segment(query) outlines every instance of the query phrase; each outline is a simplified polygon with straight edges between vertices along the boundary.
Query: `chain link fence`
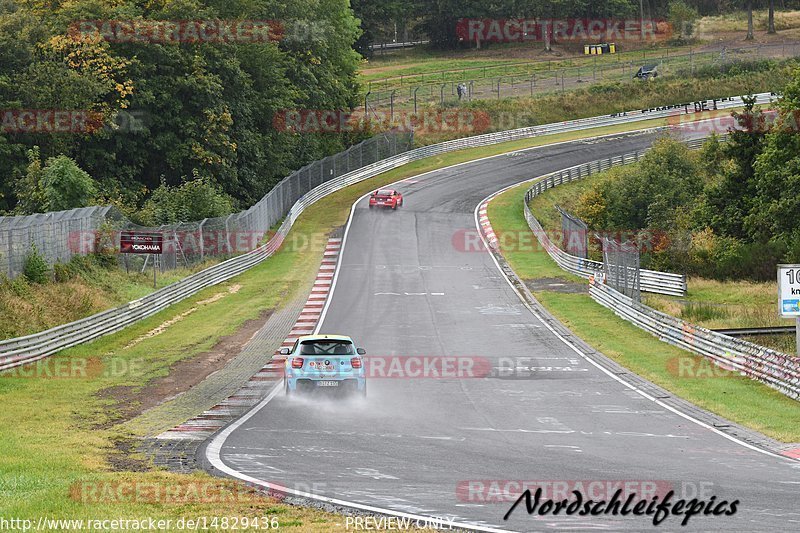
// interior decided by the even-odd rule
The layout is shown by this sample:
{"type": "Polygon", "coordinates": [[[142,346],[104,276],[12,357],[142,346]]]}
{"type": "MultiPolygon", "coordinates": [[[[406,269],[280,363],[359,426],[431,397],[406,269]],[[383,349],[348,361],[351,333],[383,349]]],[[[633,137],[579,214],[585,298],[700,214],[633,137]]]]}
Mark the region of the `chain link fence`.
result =
{"type": "Polygon", "coordinates": [[[106,227],[114,230],[114,246],[119,247],[119,230],[157,231],[163,234],[163,254],[154,257],[124,254],[120,259],[120,265],[130,270],[142,270],[152,267],[154,260],[161,271],[199,264],[210,258],[224,258],[249,251],[257,247],[273,227],[280,222],[295,202],[315,187],[355,170],[409,150],[413,143],[413,133],[383,133],[351,147],[345,151],[306,165],[285,178],[249,209],[222,217],[151,227],[139,226],[126,219],[112,206],[98,206],[26,216],[0,217],[0,271],[12,279],[22,273],[26,259],[34,246],[50,265],[67,262],[75,255],[95,252],[99,232],[106,227]]]}
{"type": "Polygon", "coordinates": [[[369,84],[368,106],[375,110],[420,110],[426,107],[446,107],[469,101],[540,95],[585,87],[600,82],[647,83],[634,77],[639,68],[646,65],[657,65],[658,79],[693,77],[700,69],[715,68],[721,70],[730,65],[747,61],[797,57],[800,52],[800,44],[793,41],[740,47],[672,53],[667,50],[656,52],[645,50],[614,55],[593,56],[569,60],[575,66],[563,66],[553,61],[541,61],[447,71],[374,81],[369,84]],[[457,87],[463,83],[468,90],[459,98],[457,87]]]}
{"type": "Polygon", "coordinates": [[[90,234],[94,235],[106,221],[121,221],[123,216],[112,206],[94,206],[90,207],[25,216],[0,216],[0,272],[13,279],[23,271],[25,260],[34,247],[51,265],[58,261],[67,262],[81,247],[80,238],[90,234]]]}
{"type": "Polygon", "coordinates": [[[602,242],[603,256],[603,266],[606,284],[637,302],[641,300],[641,277],[639,248],[634,243],[628,242],[621,242],[598,235],[602,242]]]}
{"type": "Polygon", "coordinates": [[[588,259],[588,226],[579,218],[567,212],[560,207],[556,205],[555,208],[561,214],[562,234],[564,245],[564,250],[571,255],[584,259],[588,259]]]}

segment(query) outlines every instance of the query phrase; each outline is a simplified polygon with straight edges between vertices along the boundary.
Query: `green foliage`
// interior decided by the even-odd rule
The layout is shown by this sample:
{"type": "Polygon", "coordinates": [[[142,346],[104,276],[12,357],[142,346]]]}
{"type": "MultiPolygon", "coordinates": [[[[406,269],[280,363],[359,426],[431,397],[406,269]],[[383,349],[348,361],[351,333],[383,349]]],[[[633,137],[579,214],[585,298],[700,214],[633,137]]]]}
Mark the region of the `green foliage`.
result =
{"type": "MultiPolygon", "coordinates": [[[[536,2],[519,2],[512,0],[502,0],[498,2],[485,2],[477,0],[420,0],[409,4],[416,6],[413,12],[419,17],[421,26],[434,46],[442,48],[453,48],[470,44],[459,42],[456,32],[456,24],[459,18],[492,18],[496,19],[521,18],[557,19],[578,18],[623,18],[638,12],[638,4],[633,0],[610,0],[598,1],[576,0],[540,0],[536,2]]],[[[652,16],[664,15],[653,9],[652,16]]],[[[357,9],[357,13],[368,13],[363,9],[357,9]]],[[[368,4],[373,3],[362,0],[358,4],[368,4]]]]}
{"type": "Polygon", "coordinates": [[[53,266],[53,270],[54,276],[55,281],[61,283],[66,282],[75,278],[76,273],[71,264],[67,263],[56,262],[53,266]]]}
{"type": "Polygon", "coordinates": [[[681,144],[667,139],[659,140],[638,165],[609,172],[575,199],[574,211],[586,221],[592,230],[649,230],[667,234],[668,244],[655,246],[643,256],[643,265],[649,268],[682,272],[717,279],[769,280],[774,278],[775,265],[782,262],[791,263],[800,261],[800,229],[795,221],[800,220],[800,141],[797,118],[800,114],[800,69],[788,85],[779,104],[780,115],[775,125],[771,126],[753,98],[744,98],[745,110],[733,113],[738,125],[723,144],[713,135],[697,154],[690,152],[681,144]]]}
{"type": "Polygon", "coordinates": [[[50,269],[48,264],[43,256],[38,251],[35,244],[31,244],[31,248],[25,259],[23,267],[23,275],[30,283],[43,284],[50,282],[50,269]]]}
{"type": "Polygon", "coordinates": [[[690,301],[682,308],[680,317],[685,320],[694,323],[722,318],[727,318],[728,314],[724,307],[705,302],[692,302],[690,301]]]}
{"type": "Polygon", "coordinates": [[[17,200],[17,204],[15,210],[17,214],[30,214],[45,211],[46,201],[42,187],[42,169],[39,146],[35,146],[27,151],[27,157],[28,163],[23,174],[17,179],[14,187],[17,200]]]}
{"type": "Polygon", "coordinates": [[[684,42],[693,38],[695,23],[699,17],[699,13],[695,7],[690,5],[684,0],[671,0],[668,5],[668,22],[672,25],[673,39],[679,42],[684,42]]]}
{"type": "Polygon", "coordinates": [[[48,159],[45,166],[41,172],[41,188],[44,201],[44,210],[49,211],[57,211],[89,206],[97,192],[97,184],[88,173],[79,168],[75,161],[63,155],[57,157],[48,159]]]}
{"type": "MultiPolygon", "coordinates": [[[[104,222],[96,233],[95,252],[88,257],[93,258],[98,265],[104,268],[114,268],[118,267],[118,253],[115,244],[115,236],[116,228],[109,222],[104,222]]],[[[72,260],[82,256],[73,256],[72,260]]]]}
{"type": "Polygon", "coordinates": [[[233,2],[154,2],[78,0],[51,4],[39,2],[14,3],[14,8],[0,8],[0,109],[75,109],[97,113],[102,127],[80,134],[46,133],[0,136],[0,174],[14,177],[0,183],[0,210],[28,213],[45,210],[47,204],[74,207],[92,198],[118,198],[126,205],[137,205],[144,191],[157,189],[162,181],[171,186],[181,185],[184,176],[205,177],[243,205],[253,204],[287,174],[305,164],[344,149],[350,140],[346,135],[298,135],[275,130],[272,118],[283,109],[352,109],[356,103],[359,56],[351,47],[361,32],[347,0],[313,0],[233,2]],[[286,28],[285,39],[267,42],[211,42],[171,44],[134,42],[108,42],[88,36],[68,35],[69,24],[79,20],[129,20],[135,18],[170,20],[282,20],[286,28]],[[35,162],[65,156],[97,180],[95,194],[84,176],[59,159],[49,175],[25,153],[38,146],[35,162]],[[65,199],[55,187],[66,179],[78,179],[77,197],[65,199]],[[42,198],[47,177],[54,178],[48,198],[42,198]]]}
{"type": "Polygon", "coordinates": [[[169,223],[192,221],[228,215],[233,211],[233,200],[219,189],[209,178],[200,177],[177,186],[171,186],[163,182],[153,193],[144,206],[140,214],[140,223],[153,226],[169,223]]]}
{"type": "Polygon", "coordinates": [[[636,171],[622,171],[617,174],[618,179],[605,181],[595,189],[582,196],[578,213],[588,217],[594,225],[602,221],[608,229],[634,229],[655,228],[662,229],[674,227],[678,208],[685,205],[699,193],[703,184],[698,181],[699,168],[694,155],[683,144],[668,138],[657,140],[652,149],[643,158],[636,171]]]}

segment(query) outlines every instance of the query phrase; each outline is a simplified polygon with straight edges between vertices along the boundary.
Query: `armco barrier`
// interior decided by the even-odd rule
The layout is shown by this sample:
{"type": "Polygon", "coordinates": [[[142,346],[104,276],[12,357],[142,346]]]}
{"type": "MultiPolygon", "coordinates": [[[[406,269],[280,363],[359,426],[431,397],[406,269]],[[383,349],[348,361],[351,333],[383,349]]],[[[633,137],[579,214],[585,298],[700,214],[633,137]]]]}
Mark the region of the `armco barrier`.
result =
{"type": "MultiPolygon", "coordinates": [[[[545,231],[530,210],[529,205],[530,200],[547,190],[562,184],[572,182],[609,169],[614,166],[627,164],[639,161],[645,151],[637,151],[623,155],[578,165],[546,175],[534,183],[526,192],[523,206],[525,219],[541,245],[561,268],[573,274],[587,279],[603,271],[603,263],[574,256],[564,251],[551,241],[545,231]]],[[[687,289],[686,277],[680,274],[640,269],[640,287],[642,291],[677,296],[685,296],[687,289]]],[[[701,146],[702,139],[695,139],[686,143],[691,149],[701,146]]]]}
{"type": "MultiPolygon", "coordinates": [[[[271,240],[249,252],[213,266],[125,305],[38,333],[0,342],[0,370],[6,369],[43,358],[62,350],[120,330],[129,325],[152,315],[206,288],[227,280],[257,264],[273,254],[285,238],[294,222],[304,209],[328,194],[345,187],[414,161],[449,152],[479,147],[538,136],[641,121],[680,114],[680,109],[672,108],[666,109],[632,111],[623,115],[598,117],[493,133],[458,139],[411,150],[363,167],[317,186],[304,194],[292,205],[279,229],[271,240]]],[[[742,97],[734,97],[717,103],[718,110],[742,106],[742,97]]],[[[769,93],[758,94],[758,103],[769,103],[772,98],[769,93]]]]}
{"type": "Polygon", "coordinates": [[[590,284],[589,291],[593,299],[622,318],[649,332],[663,341],[711,359],[721,367],[738,372],[768,385],[793,399],[800,399],[800,358],[795,357],[700,327],[688,323],[680,319],[658,311],[633,300],[601,282],[596,278],[590,284]]]}

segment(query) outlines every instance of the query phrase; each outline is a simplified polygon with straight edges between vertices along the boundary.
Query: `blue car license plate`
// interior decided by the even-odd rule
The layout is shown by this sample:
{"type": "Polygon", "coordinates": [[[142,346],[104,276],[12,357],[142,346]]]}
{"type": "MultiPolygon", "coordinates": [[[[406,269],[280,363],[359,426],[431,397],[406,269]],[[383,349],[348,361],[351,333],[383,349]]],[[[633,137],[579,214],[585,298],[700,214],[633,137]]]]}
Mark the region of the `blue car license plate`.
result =
{"type": "Polygon", "coordinates": [[[316,382],[318,387],[337,387],[339,386],[339,382],[337,381],[318,381],[316,382]]]}

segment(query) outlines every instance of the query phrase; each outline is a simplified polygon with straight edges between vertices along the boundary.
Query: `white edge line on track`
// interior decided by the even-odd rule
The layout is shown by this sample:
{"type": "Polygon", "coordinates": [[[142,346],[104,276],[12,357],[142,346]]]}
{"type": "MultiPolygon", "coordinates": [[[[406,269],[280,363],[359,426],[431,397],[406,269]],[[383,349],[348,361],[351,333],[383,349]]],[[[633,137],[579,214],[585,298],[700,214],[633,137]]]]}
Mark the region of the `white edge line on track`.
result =
{"type": "MultiPolygon", "coordinates": [[[[417,179],[428,175],[458,167],[508,155],[514,153],[532,151],[579,141],[588,141],[634,133],[641,133],[654,132],[662,129],[669,132],[669,126],[657,126],[635,130],[624,131],[586,137],[580,137],[573,139],[512,150],[463,162],[432,170],[401,179],[383,186],[389,188],[412,178],[417,179]]],[[[358,198],[352,205],[342,240],[328,297],[325,303],[314,333],[318,334],[323,323],[336,286],[341,262],[343,257],[349,231],[355,210],[357,204],[371,194],[371,190],[358,198]]],[[[709,122],[715,119],[705,119],[697,122],[709,122]]],[[[516,184],[505,189],[520,185],[516,184]]]]}
{"type": "Polygon", "coordinates": [[[474,211],[474,220],[482,241],[486,249],[500,273],[528,310],[552,333],[568,347],[585,360],[613,379],[663,408],[748,449],[779,459],[789,463],[794,463],[791,458],[762,449],[727,434],[669,405],[650,395],[599,365],[568,340],[558,333],[527,301],[506,275],[492,252],[480,225],[478,211],[481,205],[489,203],[492,199],[506,191],[519,186],[539,180],[541,176],[508,186],[488,196],[479,202],[474,211]]]}
{"type": "MultiPolygon", "coordinates": [[[[278,394],[283,384],[279,381],[266,397],[240,418],[229,425],[221,432],[213,438],[206,448],[206,456],[210,464],[218,470],[232,477],[249,483],[296,496],[350,508],[418,520],[430,520],[430,516],[415,515],[302,492],[254,478],[227,466],[221,459],[221,450],[228,437],[269,403],[278,394]]],[[[416,179],[431,174],[474,163],[505,156],[511,153],[531,151],[573,142],[592,140],[634,133],[656,131],[663,127],[651,127],[642,129],[617,132],[550,143],[510,151],[458,163],[411,176],[416,179]]],[[[329,292],[314,333],[319,333],[334,293],[350,227],[357,204],[372,192],[366,193],[353,202],[337,258],[336,268],[329,292]]],[[[666,405],[633,387],[613,374],[609,374],[616,380],[669,410],[702,426],[712,430],[733,441],[766,454],[785,459],[784,457],[751,446],[725,434],[666,405]]],[[[510,281],[503,276],[530,311],[546,325],[559,339],[593,365],[608,373],[570,344],[556,332],[531,309],[510,281]]],[[[452,526],[464,529],[494,533],[509,531],[470,524],[456,523],[452,526]]],[[[537,178],[512,185],[494,193],[479,203],[475,210],[476,221],[478,206],[506,190],[537,178]]],[[[390,186],[410,179],[406,177],[384,186],[390,186]]],[[[487,244],[479,225],[478,229],[482,240],[487,244]]],[[[494,256],[490,253],[495,264],[502,271],[494,256]]]]}

